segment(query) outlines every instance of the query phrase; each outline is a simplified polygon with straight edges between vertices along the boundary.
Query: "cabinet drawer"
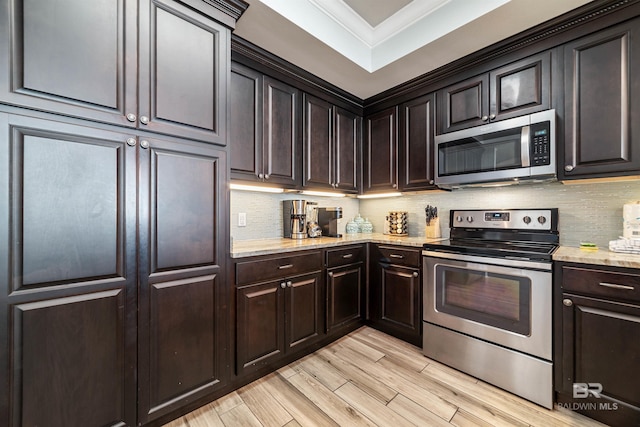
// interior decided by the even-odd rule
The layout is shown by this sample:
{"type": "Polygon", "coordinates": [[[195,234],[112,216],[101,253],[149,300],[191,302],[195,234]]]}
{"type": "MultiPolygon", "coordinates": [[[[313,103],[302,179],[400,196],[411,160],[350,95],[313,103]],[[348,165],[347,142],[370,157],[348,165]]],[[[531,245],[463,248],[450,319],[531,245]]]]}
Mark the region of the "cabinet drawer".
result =
{"type": "Polygon", "coordinates": [[[241,285],[290,276],[322,269],[322,256],[321,252],[308,253],[283,257],[240,262],[236,263],[236,284],[241,285]]]}
{"type": "Polygon", "coordinates": [[[640,301],[640,275],[603,270],[571,267],[563,266],[562,271],[563,278],[562,283],[563,290],[594,295],[607,297],[618,300],[623,300],[640,301]]]}
{"type": "Polygon", "coordinates": [[[326,252],[326,262],[327,268],[351,264],[363,261],[365,253],[364,246],[353,246],[344,248],[328,250],[326,252]]]}
{"type": "Polygon", "coordinates": [[[383,261],[389,262],[395,264],[402,265],[419,267],[420,265],[421,251],[415,249],[401,248],[393,246],[379,246],[378,249],[382,255],[383,261]]]}

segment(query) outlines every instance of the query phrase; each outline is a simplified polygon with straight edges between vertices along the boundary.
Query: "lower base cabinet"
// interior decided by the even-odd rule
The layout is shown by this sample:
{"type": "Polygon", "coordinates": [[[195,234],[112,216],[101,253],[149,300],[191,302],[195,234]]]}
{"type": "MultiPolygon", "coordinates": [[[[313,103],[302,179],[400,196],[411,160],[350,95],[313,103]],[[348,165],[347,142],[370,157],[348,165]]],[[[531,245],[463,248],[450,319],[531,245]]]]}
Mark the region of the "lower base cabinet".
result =
{"type": "Polygon", "coordinates": [[[638,375],[640,362],[640,279],[637,270],[608,268],[575,264],[561,264],[556,273],[563,289],[556,296],[556,329],[555,380],[559,406],[574,410],[606,424],[624,426],[640,425],[640,379],[638,375]]]}
{"type": "Polygon", "coordinates": [[[326,315],[327,333],[332,333],[362,322],[364,318],[365,308],[365,277],[364,262],[366,258],[366,249],[364,245],[360,245],[345,248],[325,250],[325,264],[327,268],[326,279],[326,315]]]}
{"type": "Polygon", "coordinates": [[[262,258],[258,260],[249,260],[236,263],[236,373],[240,376],[260,369],[276,362],[283,357],[317,341],[324,336],[322,261],[321,252],[314,252],[288,257],[262,258]]]}
{"type": "Polygon", "coordinates": [[[371,322],[372,326],[384,332],[418,346],[422,346],[422,323],[421,319],[422,295],[422,276],[420,267],[421,255],[421,250],[402,247],[378,245],[371,245],[370,267],[371,271],[370,282],[370,302],[371,322]]]}

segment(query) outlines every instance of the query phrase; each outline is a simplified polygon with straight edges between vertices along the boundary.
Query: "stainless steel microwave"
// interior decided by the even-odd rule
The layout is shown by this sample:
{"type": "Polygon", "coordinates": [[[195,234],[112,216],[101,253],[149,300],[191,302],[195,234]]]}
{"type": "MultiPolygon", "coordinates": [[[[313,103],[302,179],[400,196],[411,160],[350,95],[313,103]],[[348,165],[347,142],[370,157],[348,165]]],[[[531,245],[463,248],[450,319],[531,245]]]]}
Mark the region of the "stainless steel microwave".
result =
{"type": "Polygon", "coordinates": [[[555,109],[540,112],[440,135],[435,136],[435,184],[443,188],[447,188],[494,183],[514,183],[527,180],[548,180],[556,178],[556,146],[555,109]]]}

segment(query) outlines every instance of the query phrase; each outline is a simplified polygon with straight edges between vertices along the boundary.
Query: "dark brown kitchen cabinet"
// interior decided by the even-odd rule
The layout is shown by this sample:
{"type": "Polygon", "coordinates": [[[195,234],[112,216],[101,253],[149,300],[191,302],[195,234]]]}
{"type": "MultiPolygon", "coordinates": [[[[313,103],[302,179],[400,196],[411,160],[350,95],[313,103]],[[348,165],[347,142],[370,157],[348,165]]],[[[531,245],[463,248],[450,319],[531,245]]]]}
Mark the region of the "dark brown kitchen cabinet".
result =
{"type": "Polygon", "coordinates": [[[226,114],[230,37],[229,28],[175,1],[165,0],[113,1],[104,0],[89,2],[74,0],[62,0],[40,3],[24,0],[7,0],[0,10],[1,35],[0,54],[4,64],[0,69],[0,102],[118,125],[133,127],[226,145],[226,114]]]}
{"type": "Polygon", "coordinates": [[[286,355],[302,350],[307,346],[319,340],[323,335],[323,301],[321,268],[322,268],[321,252],[312,252],[288,257],[269,257],[265,259],[236,262],[236,365],[238,375],[249,373],[274,363],[286,355]]]}
{"type": "Polygon", "coordinates": [[[85,127],[23,116],[0,114],[0,131],[4,136],[0,142],[0,297],[0,383],[4,385],[0,398],[0,426],[136,425],[136,322],[137,299],[136,254],[136,148],[126,144],[128,135],[116,131],[85,127]]]}
{"type": "Polygon", "coordinates": [[[360,144],[360,117],[355,114],[335,106],[324,100],[305,94],[304,99],[304,163],[304,172],[303,187],[314,189],[336,189],[342,192],[357,192],[358,186],[358,152],[360,144]]]}
{"type": "Polygon", "coordinates": [[[561,285],[556,293],[555,342],[555,385],[560,405],[575,410],[609,425],[640,425],[640,382],[637,377],[637,367],[640,362],[640,345],[637,338],[640,333],[640,276],[636,270],[610,267],[561,263],[556,270],[557,279],[561,285]]]}
{"type": "Polygon", "coordinates": [[[300,94],[298,90],[280,81],[233,62],[232,67],[230,97],[230,146],[231,178],[235,180],[267,183],[289,188],[296,188],[300,186],[301,176],[300,110],[300,94]]]}
{"type": "Polygon", "coordinates": [[[139,168],[140,173],[138,214],[139,218],[138,349],[138,422],[146,423],[180,409],[184,405],[209,395],[225,385],[227,325],[225,310],[227,292],[225,282],[224,265],[226,257],[225,242],[229,241],[224,218],[228,215],[225,196],[227,177],[226,153],[212,145],[182,140],[154,138],[141,141],[139,168]]]}
{"type": "Polygon", "coordinates": [[[445,133],[483,124],[493,121],[497,121],[548,109],[550,108],[551,88],[551,52],[547,51],[518,61],[454,84],[441,90],[438,95],[439,102],[438,113],[438,133],[445,133]]]}
{"type": "Polygon", "coordinates": [[[398,114],[397,107],[392,107],[366,117],[366,139],[363,145],[364,160],[363,165],[363,193],[371,192],[398,191],[398,114]]]}
{"type": "Polygon", "coordinates": [[[366,250],[364,245],[344,247],[336,249],[325,250],[326,280],[326,321],[328,333],[339,331],[348,326],[361,324],[365,313],[365,273],[364,262],[366,258],[366,250]]]}
{"type": "Polygon", "coordinates": [[[422,190],[435,188],[434,181],[434,150],[435,120],[435,94],[430,94],[400,105],[400,121],[401,125],[399,151],[399,175],[400,181],[399,185],[401,190],[422,190]]]}
{"type": "Polygon", "coordinates": [[[585,37],[564,45],[565,91],[564,150],[559,172],[562,178],[569,179],[631,175],[637,175],[640,168],[640,120],[640,108],[636,101],[640,96],[640,87],[636,77],[640,71],[640,40],[639,19],[631,21],[585,37]]]}
{"type": "Polygon", "coordinates": [[[420,267],[421,250],[394,246],[378,245],[371,245],[370,266],[371,271],[370,282],[370,311],[372,326],[384,332],[418,346],[422,346],[422,323],[421,319],[422,295],[422,283],[420,267]]]}

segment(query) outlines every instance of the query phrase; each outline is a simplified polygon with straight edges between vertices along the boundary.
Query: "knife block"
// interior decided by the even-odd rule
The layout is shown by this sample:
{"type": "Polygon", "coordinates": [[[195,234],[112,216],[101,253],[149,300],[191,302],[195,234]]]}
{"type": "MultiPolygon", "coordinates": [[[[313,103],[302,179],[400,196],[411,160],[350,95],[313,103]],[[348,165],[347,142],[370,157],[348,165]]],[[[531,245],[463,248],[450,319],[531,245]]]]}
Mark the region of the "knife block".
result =
{"type": "Polygon", "coordinates": [[[440,225],[439,218],[436,217],[431,219],[430,224],[425,226],[425,236],[428,238],[440,238],[441,236],[440,225]]]}

